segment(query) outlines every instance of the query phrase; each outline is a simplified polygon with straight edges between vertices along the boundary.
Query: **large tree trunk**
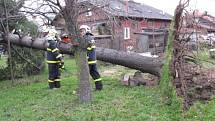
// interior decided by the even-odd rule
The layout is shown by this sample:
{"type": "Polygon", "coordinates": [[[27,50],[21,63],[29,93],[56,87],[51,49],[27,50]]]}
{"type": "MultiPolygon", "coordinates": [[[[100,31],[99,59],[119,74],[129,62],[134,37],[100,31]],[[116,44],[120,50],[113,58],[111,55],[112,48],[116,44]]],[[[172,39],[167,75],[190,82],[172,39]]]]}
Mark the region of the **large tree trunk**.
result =
{"type": "Polygon", "coordinates": [[[160,76],[160,70],[162,65],[160,60],[155,58],[142,56],[137,53],[131,53],[119,51],[111,49],[103,48],[97,48],[97,56],[98,60],[99,60],[115,64],[131,68],[132,69],[140,70],[141,71],[145,73],[149,73],[158,76],[160,76]]]}
{"type": "MultiPolygon", "coordinates": [[[[147,57],[142,56],[136,53],[130,53],[118,51],[112,49],[108,49],[102,48],[97,47],[96,53],[97,51],[97,56],[98,60],[104,61],[107,62],[114,64],[120,65],[134,69],[139,70],[145,73],[149,73],[158,76],[160,76],[160,72],[162,64],[162,63],[159,59],[155,58],[147,57]]],[[[17,45],[28,47],[31,47],[36,49],[45,50],[48,44],[47,43],[44,38],[39,38],[33,39],[30,37],[26,36],[20,39],[19,39],[18,35],[10,34],[9,33],[9,38],[11,42],[17,45]]],[[[61,53],[70,54],[74,54],[74,48],[72,45],[68,44],[60,43],[59,45],[59,49],[63,52],[61,53]]]]}
{"type": "Polygon", "coordinates": [[[76,40],[80,40],[79,43],[80,47],[76,48],[75,55],[76,62],[78,70],[76,71],[78,72],[79,84],[78,94],[79,100],[82,103],[87,103],[91,101],[92,97],[91,85],[89,79],[89,69],[87,59],[86,57],[87,51],[81,48],[85,47],[85,40],[84,40],[78,36],[77,21],[78,17],[79,9],[77,5],[77,0],[64,0],[66,4],[64,11],[63,10],[62,14],[65,20],[67,29],[71,35],[72,33],[72,35],[80,38],[76,38],[76,40]]]}

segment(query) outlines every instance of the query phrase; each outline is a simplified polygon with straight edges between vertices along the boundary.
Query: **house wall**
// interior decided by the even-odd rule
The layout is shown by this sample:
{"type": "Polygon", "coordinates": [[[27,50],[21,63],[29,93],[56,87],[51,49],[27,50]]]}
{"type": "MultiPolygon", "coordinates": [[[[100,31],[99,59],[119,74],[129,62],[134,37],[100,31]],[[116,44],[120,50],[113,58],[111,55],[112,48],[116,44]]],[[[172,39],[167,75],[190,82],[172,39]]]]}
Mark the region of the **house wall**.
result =
{"type": "MultiPolygon", "coordinates": [[[[103,47],[106,47],[118,50],[127,51],[138,51],[139,45],[139,37],[140,35],[134,33],[143,31],[142,30],[142,29],[147,28],[161,29],[169,27],[170,21],[162,20],[158,20],[139,18],[133,18],[125,19],[125,17],[115,17],[114,20],[112,16],[109,16],[103,11],[99,8],[95,9],[94,8],[91,14],[93,15],[88,16],[87,13],[84,13],[78,17],[78,24],[81,25],[83,24],[91,26],[91,27],[97,24],[102,23],[106,23],[109,27],[110,25],[112,37],[106,38],[95,38],[99,40],[96,40],[97,43],[98,41],[97,46],[103,47]],[[130,38],[128,39],[124,39],[124,29],[125,27],[129,27],[130,29],[130,38]]],[[[62,23],[65,24],[65,21],[59,18],[57,24],[57,25],[62,26],[62,23]]],[[[149,39],[149,41],[152,41],[152,39],[149,39]]],[[[86,7],[86,9],[84,11],[88,9],[86,7]]],[[[64,29],[65,31],[65,26],[64,29]]]]}
{"type": "MultiPolygon", "coordinates": [[[[88,17],[87,12],[80,15],[79,15],[78,19],[78,23],[79,25],[86,24],[90,26],[92,26],[92,24],[95,24],[101,22],[99,23],[106,22],[109,20],[109,19],[106,13],[99,8],[95,8],[95,10],[94,8],[92,12],[91,10],[91,14],[93,14],[89,16],[88,17]]],[[[86,9],[83,9],[83,11],[86,11],[87,7],[86,9]]]]}
{"type": "Polygon", "coordinates": [[[165,48],[167,39],[166,36],[167,33],[164,32],[163,34],[155,35],[151,34],[137,33],[138,36],[137,41],[138,45],[137,43],[138,46],[136,47],[138,48],[137,52],[140,53],[147,52],[151,52],[152,54],[156,54],[163,53],[165,48]]]}
{"type": "Polygon", "coordinates": [[[109,37],[96,37],[95,36],[96,46],[104,48],[112,48],[111,45],[112,40],[111,39],[113,38],[109,37]]]}
{"type": "Polygon", "coordinates": [[[164,20],[154,20],[150,19],[146,20],[148,19],[144,19],[140,21],[139,24],[140,25],[142,29],[148,28],[153,29],[151,28],[158,29],[164,29],[169,27],[170,25],[170,21],[164,20]]]}
{"type": "Polygon", "coordinates": [[[139,34],[137,40],[137,51],[138,53],[149,52],[149,37],[150,36],[146,35],[139,34]]]}
{"type": "MultiPolygon", "coordinates": [[[[142,32],[143,29],[167,29],[170,25],[170,21],[160,20],[153,20],[141,19],[143,20],[137,19],[128,19],[126,24],[126,20],[122,18],[117,20],[121,23],[119,27],[117,28],[116,33],[120,45],[120,50],[127,51],[139,51],[143,52],[147,50],[148,49],[142,48],[140,48],[139,41],[139,39],[141,35],[137,34],[133,34],[137,32],[142,32]],[[129,27],[130,29],[130,39],[124,39],[124,27],[129,27]]],[[[164,35],[160,38],[156,36],[155,39],[156,40],[158,40],[159,46],[159,47],[156,47],[155,45],[153,47],[150,51],[154,53],[152,50],[156,50],[156,52],[155,53],[159,51],[160,52],[165,49],[164,48],[163,45],[161,49],[160,44],[163,44],[164,42],[164,35]],[[157,48],[155,49],[154,49],[155,47],[157,48]]],[[[155,42],[152,43],[152,36],[150,36],[146,38],[150,39],[147,41],[152,44],[155,44],[157,43],[155,42]]]]}
{"type": "Polygon", "coordinates": [[[165,44],[164,39],[165,41],[165,35],[154,35],[154,38],[153,35],[150,35],[149,38],[149,51],[153,54],[157,54],[165,52],[164,51],[165,44]]]}

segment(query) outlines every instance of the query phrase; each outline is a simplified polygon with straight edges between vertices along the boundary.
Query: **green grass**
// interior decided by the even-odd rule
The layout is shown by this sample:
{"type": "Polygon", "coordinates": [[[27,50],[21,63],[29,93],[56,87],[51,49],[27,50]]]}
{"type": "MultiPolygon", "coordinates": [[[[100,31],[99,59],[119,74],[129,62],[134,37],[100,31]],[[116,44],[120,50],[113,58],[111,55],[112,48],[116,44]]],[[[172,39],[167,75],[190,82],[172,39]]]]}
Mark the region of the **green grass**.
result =
{"type": "Polygon", "coordinates": [[[177,96],[175,87],[173,85],[172,80],[173,80],[171,75],[170,72],[170,68],[169,68],[172,62],[173,52],[174,33],[174,31],[175,23],[176,22],[172,21],[169,30],[168,40],[166,48],[166,54],[165,61],[166,61],[162,67],[161,75],[160,84],[159,84],[161,92],[163,99],[163,103],[174,106],[176,110],[180,110],[182,107],[182,102],[177,96]]]}
{"type": "Polygon", "coordinates": [[[0,61],[0,67],[6,67],[6,63],[7,57],[2,55],[1,54],[0,61]]]}
{"type": "MultiPolygon", "coordinates": [[[[62,75],[62,83],[63,87],[61,89],[53,90],[48,89],[47,80],[47,69],[43,74],[36,76],[28,77],[24,79],[16,80],[16,84],[11,85],[10,81],[0,81],[0,121],[70,121],[182,121],[185,119],[193,120],[194,121],[196,113],[199,114],[196,110],[192,110],[187,113],[184,119],[182,112],[177,108],[177,104],[167,105],[162,102],[162,98],[159,87],[149,87],[141,86],[132,88],[126,87],[121,85],[119,81],[119,75],[123,74],[134,70],[125,70],[125,68],[116,66],[108,67],[108,69],[118,69],[117,73],[116,73],[110,77],[103,77],[104,90],[98,92],[93,90],[93,98],[91,103],[87,104],[79,104],[77,101],[77,96],[72,92],[78,88],[78,81],[76,75],[76,68],[74,60],[65,60],[66,66],[69,72],[64,72],[62,75]]],[[[208,116],[213,116],[214,108],[214,103],[203,106],[202,111],[208,110],[208,116]]],[[[102,67],[99,71],[104,71],[106,67],[102,67]]],[[[92,85],[94,89],[94,86],[92,81],[92,85]]]]}
{"type": "Polygon", "coordinates": [[[215,59],[211,58],[210,57],[209,50],[206,48],[203,49],[199,51],[197,52],[199,53],[195,52],[194,53],[200,61],[203,68],[210,69],[210,68],[214,68],[215,66],[215,59]]]}
{"type": "Polygon", "coordinates": [[[187,120],[188,121],[214,121],[215,119],[215,98],[213,98],[213,100],[207,104],[203,104],[199,102],[197,103],[193,106],[191,108],[185,115],[185,116],[187,120]]]}

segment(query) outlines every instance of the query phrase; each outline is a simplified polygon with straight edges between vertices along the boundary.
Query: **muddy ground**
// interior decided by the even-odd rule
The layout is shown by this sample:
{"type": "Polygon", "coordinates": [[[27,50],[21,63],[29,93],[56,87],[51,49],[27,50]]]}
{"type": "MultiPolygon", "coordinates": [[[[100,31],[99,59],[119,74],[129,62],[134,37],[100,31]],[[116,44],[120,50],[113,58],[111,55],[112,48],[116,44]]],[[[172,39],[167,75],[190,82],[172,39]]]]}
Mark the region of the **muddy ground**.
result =
{"type": "Polygon", "coordinates": [[[178,95],[185,98],[185,96],[188,98],[185,100],[188,105],[189,106],[193,105],[194,102],[200,101],[205,103],[211,100],[211,98],[215,93],[215,69],[213,68],[209,69],[205,69],[192,66],[187,66],[185,70],[185,77],[184,75],[185,81],[185,89],[186,95],[184,95],[183,94],[182,90],[180,86],[181,86],[179,83],[179,86],[176,82],[174,83],[177,89],[177,91],[178,95]]]}
{"type": "MultiPolygon", "coordinates": [[[[176,87],[178,96],[183,97],[183,98],[188,97],[185,100],[189,107],[194,104],[194,102],[200,101],[206,103],[211,100],[212,96],[215,95],[215,68],[205,69],[200,68],[195,66],[190,65],[186,65],[184,69],[185,70],[185,74],[184,78],[185,78],[184,84],[185,90],[183,94],[183,91],[181,82],[178,82],[178,80],[174,80],[173,82],[175,87],[176,87]]],[[[126,73],[118,71],[120,70],[124,70],[120,67],[116,66],[117,67],[111,68],[108,70],[103,71],[102,74],[104,76],[111,76],[116,75],[114,76],[119,77],[119,81],[120,80],[124,77],[121,77],[125,74],[129,75],[132,77],[136,71],[126,72],[126,73]]],[[[158,78],[152,75],[144,73],[142,73],[143,77],[143,79],[146,83],[145,86],[154,86],[158,85],[158,78]]]]}

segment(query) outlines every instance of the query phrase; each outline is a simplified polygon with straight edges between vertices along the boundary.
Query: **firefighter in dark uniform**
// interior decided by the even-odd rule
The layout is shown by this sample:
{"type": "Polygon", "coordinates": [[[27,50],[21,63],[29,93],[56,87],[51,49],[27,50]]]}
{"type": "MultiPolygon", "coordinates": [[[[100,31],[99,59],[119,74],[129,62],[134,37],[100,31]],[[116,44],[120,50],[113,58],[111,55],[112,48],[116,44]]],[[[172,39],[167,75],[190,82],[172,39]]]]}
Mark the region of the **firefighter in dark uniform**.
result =
{"type": "Polygon", "coordinates": [[[95,83],[95,86],[96,90],[102,90],[103,86],[101,77],[97,69],[96,62],[97,62],[96,57],[96,50],[95,41],[93,37],[93,35],[90,30],[90,27],[86,25],[81,25],[80,28],[80,33],[83,37],[88,43],[87,44],[87,54],[89,69],[90,74],[93,79],[95,83]]]}
{"type": "Polygon", "coordinates": [[[60,70],[58,69],[62,68],[62,69],[64,68],[64,64],[62,58],[62,54],[59,53],[59,49],[57,47],[57,39],[58,41],[57,35],[57,31],[53,28],[49,29],[48,30],[48,35],[47,33],[46,38],[49,44],[47,50],[47,59],[49,74],[48,80],[49,88],[51,89],[55,88],[59,88],[61,87],[60,80],[60,70]]]}

